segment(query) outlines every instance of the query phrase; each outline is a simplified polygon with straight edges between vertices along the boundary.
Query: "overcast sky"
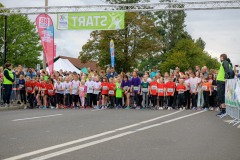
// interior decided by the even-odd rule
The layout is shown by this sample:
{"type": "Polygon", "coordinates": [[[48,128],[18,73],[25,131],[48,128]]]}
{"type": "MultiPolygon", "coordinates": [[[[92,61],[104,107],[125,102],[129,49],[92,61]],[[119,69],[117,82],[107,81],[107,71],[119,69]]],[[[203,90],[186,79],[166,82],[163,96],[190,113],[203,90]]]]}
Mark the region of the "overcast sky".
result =
{"type": "MultiPolygon", "coordinates": [[[[209,52],[213,57],[219,57],[221,53],[226,53],[232,61],[234,65],[236,64],[240,64],[240,13],[240,9],[235,10],[227,10],[187,11],[186,24],[187,25],[186,30],[195,40],[200,37],[206,42],[206,46],[205,50],[209,52]]],[[[83,45],[85,44],[90,37],[91,31],[82,30],[66,31],[60,31],[56,29],[57,16],[53,14],[50,14],[54,23],[55,29],[55,43],[57,46],[57,56],[61,55],[62,56],[74,57],[76,58],[78,57],[83,45]]],[[[45,5],[45,0],[1,0],[1,3],[6,7],[36,7],[45,5]]],[[[48,0],[49,6],[65,6],[82,5],[101,4],[105,4],[99,0],[48,0]]],[[[37,15],[30,15],[29,18],[34,22],[37,16],[37,15]]],[[[158,0],[151,0],[151,2],[158,2],[158,0]]],[[[181,0],[184,1],[194,1],[192,0],[181,0]]]]}

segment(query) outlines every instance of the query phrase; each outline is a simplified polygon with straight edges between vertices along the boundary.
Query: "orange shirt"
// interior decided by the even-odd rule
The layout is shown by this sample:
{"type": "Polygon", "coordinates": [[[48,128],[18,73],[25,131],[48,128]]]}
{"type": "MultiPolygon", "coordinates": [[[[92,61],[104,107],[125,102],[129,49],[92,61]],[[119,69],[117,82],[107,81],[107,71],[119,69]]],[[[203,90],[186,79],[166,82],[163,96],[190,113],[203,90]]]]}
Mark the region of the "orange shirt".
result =
{"type": "Polygon", "coordinates": [[[151,81],[153,82],[150,82],[150,86],[152,95],[157,95],[157,90],[158,82],[157,81],[155,82],[151,81]]]}
{"type": "Polygon", "coordinates": [[[108,94],[111,96],[115,96],[116,95],[116,91],[114,90],[115,86],[115,85],[113,82],[112,84],[110,83],[108,84],[109,92],[109,93],[113,91],[114,91],[114,94],[108,94]]]}
{"type": "Polygon", "coordinates": [[[210,83],[203,83],[202,86],[202,90],[205,91],[209,91],[210,89],[210,83]]]}
{"type": "Polygon", "coordinates": [[[106,82],[107,83],[103,82],[101,84],[102,90],[102,94],[108,94],[108,88],[109,84],[106,82]]]}
{"type": "Polygon", "coordinates": [[[28,82],[25,82],[25,88],[27,89],[28,93],[32,93],[34,88],[34,84],[31,80],[28,84],[28,82]]]}
{"type": "Polygon", "coordinates": [[[158,86],[158,96],[164,96],[164,92],[165,84],[163,83],[164,84],[159,83],[158,86]]]}
{"type": "Polygon", "coordinates": [[[48,84],[50,85],[46,84],[45,83],[45,87],[49,96],[55,95],[55,92],[53,84],[48,84]]]}
{"type": "Polygon", "coordinates": [[[175,88],[175,86],[174,82],[169,83],[171,82],[167,82],[165,86],[167,90],[166,90],[167,92],[167,96],[171,96],[172,95],[175,88]]]}
{"type": "MultiPolygon", "coordinates": [[[[176,90],[186,90],[186,87],[182,85],[178,85],[176,89],[176,90]]],[[[181,94],[185,92],[179,91],[178,92],[178,94],[181,94]]]]}

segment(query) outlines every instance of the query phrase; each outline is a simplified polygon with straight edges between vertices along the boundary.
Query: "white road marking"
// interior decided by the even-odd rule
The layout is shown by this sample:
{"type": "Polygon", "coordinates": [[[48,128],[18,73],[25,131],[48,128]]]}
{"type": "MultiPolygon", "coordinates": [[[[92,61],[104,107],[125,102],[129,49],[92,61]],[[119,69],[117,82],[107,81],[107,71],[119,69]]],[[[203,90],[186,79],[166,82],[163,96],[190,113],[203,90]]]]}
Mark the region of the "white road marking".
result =
{"type": "Polygon", "coordinates": [[[93,139],[99,137],[107,135],[113,133],[130,128],[141,125],[142,124],[146,123],[163,118],[176,114],[183,111],[179,111],[175,112],[158,117],[148,120],[144,121],[131,125],[123,127],[113,130],[101,133],[87,137],[72,141],[68,142],[53,146],[45,148],[30,152],[26,153],[16,156],[5,159],[6,160],[15,160],[27,157],[38,154],[49,151],[70,145],[82,142],[93,139]]]}
{"type": "Polygon", "coordinates": [[[33,117],[29,118],[17,119],[11,121],[21,121],[25,120],[36,119],[50,117],[59,116],[63,114],[56,114],[54,115],[49,115],[45,116],[33,117]]]}
{"type": "Polygon", "coordinates": [[[84,144],[77,146],[66,149],[65,149],[52,153],[42,156],[32,159],[33,160],[43,160],[55,157],[71,152],[85,148],[91,146],[105,142],[115,139],[131,134],[141,131],[145,130],[159,126],[160,126],[164,124],[170,123],[184,118],[199,114],[206,111],[201,111],[199,112],[195,112],[197,113],[190,114],[176,118],[159,123],[145,127],[132,131],[129,131],[119,134],[109,137],[98,140],[84,144]]]}

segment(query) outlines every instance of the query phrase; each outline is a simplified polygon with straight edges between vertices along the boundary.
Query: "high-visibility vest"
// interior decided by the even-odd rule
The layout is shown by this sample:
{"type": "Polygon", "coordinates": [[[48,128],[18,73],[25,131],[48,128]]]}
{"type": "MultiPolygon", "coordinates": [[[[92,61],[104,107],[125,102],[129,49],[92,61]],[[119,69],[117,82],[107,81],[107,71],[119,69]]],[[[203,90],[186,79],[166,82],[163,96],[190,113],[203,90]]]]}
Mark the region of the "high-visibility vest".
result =
{"type": "MultiPolygon", "coordinates": [[[[4,74],[3,75],[3,84],[7,84],[11,85],[14,83],[12,81],[6,78],[4,74]]],[[[8,70],[9,69],[4,69],[4,71],[7,70],[9,74],[9,76],[13,79],[14,79],[14,75],[13,75],[12,71],[8,70]]]]}

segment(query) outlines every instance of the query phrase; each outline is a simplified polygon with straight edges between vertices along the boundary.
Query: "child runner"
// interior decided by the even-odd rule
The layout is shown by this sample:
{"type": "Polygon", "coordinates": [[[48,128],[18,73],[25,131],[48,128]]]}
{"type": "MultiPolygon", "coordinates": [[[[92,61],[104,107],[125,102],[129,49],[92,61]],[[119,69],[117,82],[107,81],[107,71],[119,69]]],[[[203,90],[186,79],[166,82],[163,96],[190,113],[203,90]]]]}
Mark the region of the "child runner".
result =
{"type": "Polygon", "coordinates": [[[188,109],[192,109],[190,107],[190,97],[191,99],[190,94],[190,88],[189,79],[189,75],[187,72],[185,75],[185,82],[187,90],[185,93],[185,105],[188,109]]]}
{"type": "Polygon", "coordinates": [[[152,109],[154,110],[156,108],[157,110],[157,91],[158,81],[157,83],[156,79],[157,81],[156,76],[151,77],[154,79],[152,80],[154,81],[150,82],[150,94],[152,95],[153,103],[152,109]]]}
{"type": "Polygon", "coordinates": [[[45,81],[43,76],[40,80],[41,80],[41,83],[39,85],[39,90],[37,98],[38,97],[37,99],[39,107],[40,107],[42,103],[42,109],[46,109],[44,107],[45,103],[44,100],[45,86],[45,81]],[[43,104],[42,102],[43,100],[43,104]]]}
{"type": "Polygon", "coordinates": [[[69,81],[69,77],[67,77],[69,76],[65,77],[65,82],[63,84],[64,89],[63,87],[64,91],[65,89],[65,105],[64,109],[67,109],[67,105],[69,109],[70,107],[71,109],[72,99],[72,95],[70,95],[71,82],[69,81]]]}
{"type": "MultiPolygon", "coordinates": [[[[52,79],[48,79],[46,82],[45,87],[48,93],[48,96],[50,100],[51,106],[50,108],[53,109],[55,109],[55,87],[53,85],[54,80],[52,79]]],[[[56,108],[57,109],[58,109],[57,105],[56,108]]]]}
{"type": "Polygon", "coordinates": [[[200,78],[196,77],[196,72],[194,71],[195,72],[191,72],[191,78],[189,79],[190,89],[191,98],[192,104],[192,110],[196,110],[197,104],[197,96],[198,96],[196,91],[197,89],[197,84],[199,83],[199,79],[200,78]]]}
{"type": "MultiPolygon", "coordinates": [[[[213,96],[209,96],[209,103],[210,107],[209,110],[213,111],[214,110],[213,107],[213,103],[214,101],[213,96]]],[[[208,76],[208,81],[210,84],[212,86],[213,79],[214,78],[212,73],[209,73],[208,76]]],[[[212,87],[211,86],[211,91],[213,94],[213,87],[212,87]]]]}
{"type": "MultiPolygon", "coordinates": [[[[197,110],[202,110],[203,108],[204,102],[203,91],[201,91],[201,94],[198,94],[197,105],[197,110]]],[[[197,88],[197,92],[199,93],[201,89],[202,85],[202,84],[204,81],[203,76],[204,78],[204,74],[202,73],[200,73],[200,76],[199,81],[196,87],[197,88]]]]}
{"type": "Polygon", "coordinates": [[[92,76],[90,75],[89,74],[87,82],[85,84],[87,87],[87,105],[86,109],[90,108],[88,107],[93,108],[92,105],[93,98],[92,97],[93,92],[94,82],[92,80],[92,76]]]}
{"type": "Polygon", "coordinates": [[[165,86],[166,96],[167,94],[168,100],[168,110],[169,110],[173,109],[171,108],[172,106],[174,95],[174,91],[175,93],[174,88],[175,90],[175,85],[173,81],[173,77],[171,75],[168,79],[168,81],[165,86]]]}
{"type": "Polygon", "coordinates": [[[25,86],[26,96],[28,97],[29,103],[29,107],[27,108],[33,109],[33,105],[34,93],[34,85],[32,81],[31,81],[29,76],[27,76],[26,79],[25,86]]]}
{"type": "Polygon", "coordinates": [[[105,75],[103,78],[103,82],[101,83],[101,87],[102,93],[101,91],[102,97],[102,109],[107,109],[107,104],[108,92],[109,88],[108,90],[108,85],[109,85],[107,81],[107,77],[105,75]]]}
{"type": "Polygon", "coordinates": [[[186,90],[186,85],[184,84],[184,80],[182,79],[179,80],[179,85],[177,86],[176,91],[178,91],[178,104],[179,102],[178,106],[180,107],[180,110],[185,110],[185,106],[184,108],[185,102],[185,94],[184,93],[187,89],[186,90]]]}
{"type": "Polygon", "coordinates": [[[202,90],[203,90],[204,102],[205,102],[204,109],[204,110],[208,110],[209,100],[209,96],[213,95],[212,94],[211,90],[211,86],[209,82],[208,81],[208,77],[204,77],[204,84],[203,82],[202,87],[199,93],[200,95],[202,90]]]}
{"type": "Polygon", "coordinates": [[[217,97],[217,83],[216,78],[218,74],[217,73],[212,83],[213,93],[212,91],[213,102],[213,106],[215,111],[219,111],[219,107],[216,106],[218,106],[217,103],[218,102],[217,97]]]}
{"type": "MultiPolygon", "coordinates": [[[[39,82],[38,82],[36,77],[33,77],[32,79],[34,86],[35,91],[34,96],[34,102],[35,100],[36,98],[37,100],[38,90],[39,86],[39,82]]],[[[35,105],[37,109],[38,108],[37,104],[33,103],[35,104],[34,107],[35,105]]]]}
{"type": "Polygon", "coordinates": [[[81,83],[79,87],[79,95],[81,102],[82,106],[81,109],[84,109],[85,101],[85,97],[87,93],[87,87],[85,85],[85,80],[83,79],[82,78],[81,83]]]}
{"type": "Polygon", "coordinates": [[[147,75],[144,75],[143,78],[143,82],[141,84],[141,93],[143,96],[143,101],[142,105],[143,105],[142,109],[146,109],[145,108],[149,109],[148,106],[148,98],[149,94],[150,90],[149,92],[150,88],[150,84],[147,80],[148,76],[147,78],[147,75]]]}
{"type": "Polygon", "coordinates": [[[115,85],[116,93],[116,109],[118,109],[119,108],[119,104],[120,104],[120,108],[123,108],[122,107],[122,93],[123,89],[121,87],[121,79],[119,78],[117,78],[116,87],[115,85]]]}
{"type": "Polygon", "coordinates": [[[63,104],[63,94],[64,88],[62,82],[61,84],[61,79],[59,78],[57,78],[57,83],[55,83],[54,87],[55,91],[56,101],[56,109],[57,109],[61,108],[61,104],[63,104]]]}
{"type": "Polygon", "coordinates": [[[109,92],[110,99],[111,105],[110,103],[110,108],[114,108],[115,104],[114,102],[116,101],[114,100],[116,95],[115,86],[116,86],[113,82],[113,78],[109,78],[109,86],[108,84],[109,92]]]}
{"type": "Polygon", "coordinates": [[[165,87],[164,78],[160,78],[160,84],[159,82],[157,88],[158,86],[158,91],[159,103],[159,107],[160,105],[159,109],[162,110],[163,110],[164,100],[165,94],[166,90],[165,92],[165,87]]]}
{"type": "Polygon", "coordinates": [[[20,75],[19,83],[19,87],[21,100],[21,106],[25,105],[25,109],[26,107],[26,97],[25,84],[24,75],[20,75]]]}
{"type": "Polygon", "coordinates": [[[132,81],[128,80],[128,76],[126,75],[124,75],[121,85],[121,88],[123,88],[123,92],[126,97],[126,108],[124,109],[130,109],[130,96],[131,82],[132,81]]]}
{"type": "Polygon", "coordinates": [[[164,83],[166,84],[168,81],[169,76],[168,72],[165,72],[164,75],[164,83]]]}
{"type": "MultiPolygon", "coordinates": [[[[70,90],[72,94],[72,105],[73,103],[72,107],[73,109],[77,109],[78,108],[77,104],[79,95],[78,94],[78,88],[80,85],[80,81],[78,80],[78,76],[76,75],[73,76],[74,79],[71,84],[71,86],[70,90]]],[[[91,77],[90,75],[89,77],[91,77]]]]}
{"type": "Polygon", "coordinates": [[[94,102],[96,106],[93,108],[98,109],[99,109],[100,105],[99,104],[100,95],[101,83],[100,78],[98,75],[96,78],[96,82],[95,80],[94,85],[93,90],[94,88],[93,100],[96,102],[94,102]]]}
{"type": "Polygon", "coordinates": [[[139,98],[141,83],[140,78],[138,76],[136,70],[135,72],[134,70],[132,79],[131,88],[132,92],[134,92],[136,101],[137,103],[137,105],[135,109],[140,109],[140,102],[139,98]]]}
{"type": "Polygon", "coordinates": [[[173,81],[175,84],[175,89],[173,90],[175,90],[174,94],[173,105],[174,107],[173,108],[177,107],[177,103],[178,99],[177,96],[178,98],[178,92],[176,92],[176,89],[179,84],[180,76],[181,75],[177,72],[175,72],[175,77],[173,81]]]}

